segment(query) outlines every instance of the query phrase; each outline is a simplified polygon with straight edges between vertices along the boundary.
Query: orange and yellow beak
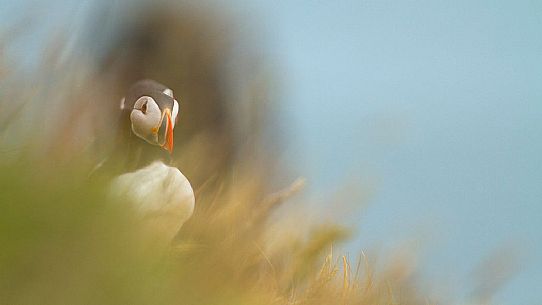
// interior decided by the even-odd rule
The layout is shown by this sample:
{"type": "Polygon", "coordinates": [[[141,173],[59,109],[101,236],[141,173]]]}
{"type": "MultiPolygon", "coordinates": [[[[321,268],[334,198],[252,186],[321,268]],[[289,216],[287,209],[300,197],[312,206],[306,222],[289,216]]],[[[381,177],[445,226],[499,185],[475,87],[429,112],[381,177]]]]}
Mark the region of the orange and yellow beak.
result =
{"type": "Polygon", "coordinates": [[[173,128],[174,126],[172,122],[171,113],[170,109],[165,109],[163,115],[161,127],[159,131],[160,135],[164,134],[164,141],[162,145],[161,146],[170,153],[172,153],[173,149],[173,128]]]}

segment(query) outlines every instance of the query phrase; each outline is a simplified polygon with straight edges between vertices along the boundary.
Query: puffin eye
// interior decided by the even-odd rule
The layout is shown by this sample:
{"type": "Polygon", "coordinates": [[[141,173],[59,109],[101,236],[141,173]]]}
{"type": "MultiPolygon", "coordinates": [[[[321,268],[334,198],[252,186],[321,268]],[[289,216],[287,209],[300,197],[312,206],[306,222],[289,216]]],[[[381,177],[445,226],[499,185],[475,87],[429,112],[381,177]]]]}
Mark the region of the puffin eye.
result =
{"type": "Polygon", "coordinates": [[[147,103],[145,100],[145,103],[141,106],[141,110],[143,114],[146,114],[147,110],[147,103]]]}

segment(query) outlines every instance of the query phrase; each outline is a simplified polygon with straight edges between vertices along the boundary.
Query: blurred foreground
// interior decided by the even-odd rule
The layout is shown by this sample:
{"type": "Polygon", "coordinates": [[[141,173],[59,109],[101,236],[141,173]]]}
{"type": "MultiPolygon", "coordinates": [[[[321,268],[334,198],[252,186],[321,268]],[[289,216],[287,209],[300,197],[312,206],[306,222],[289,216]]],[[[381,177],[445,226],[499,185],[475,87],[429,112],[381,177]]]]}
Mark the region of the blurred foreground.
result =
{"type": "Polygon", "coordinates": [[[155,236],[141,226],[143,220],[136,217],[126,205],[108,200],[104,194],[108,182],[100,181],[89,183],[84,172],[74,163],[64,168],[37,164],[27,159],[22,159],[10,165],[2,165],[0,200],[2,206],[0,216],[0,243],[3,249],[0,258],[0,293],[2,304],[392,304],[420,304],[407,267],[399,263],[379,273],[374,273],[365,256],[359,262],[331,254],[331,245],[344,239],[346,232],[339,227],[315,225],[304,234],[306,224],[299,220],[296,227],[270,230],[269,218],[273,210],[301,186],[299,182],[284,191],[264,198],[261,194],[261,172],[251,169],[213,185],[203,186],[197,193],[197,212],[181,231],[171,250],[166,251],[154,246],[155,236]]]}
{"type": "MultiPolygon", "coordinates": [[[[41,66],[31,73],[13,73],[12,66],[1,66],[0,169],[0,246],[0,304],[346,304],[420,304],[407,268],[398,262],[375,275],[367,257],[352,259],[332,253],[332,245],[342,241],[349,235],[345,228],[329,224],[311,224],[285,210],[269,222],[276,208],[301,188],[303,183],[300,179],[282,191],[274,189],[273,178],[279,170],[273,170],[272,152],[264,155],[258,147],[265,97],[265,83],[250,75],[258,74],[257,64],[246,64],[248,76],[228,71],[230,48],[235,40],[224,35],[223,24],[198,10],[178,11],[183,18],[166,18],[172,11],[159,9],[139,11],[144,22],[122,26],[113,42],[92,53],[78,53],[64,57],[67,43],[61,37],[50,44],[41,66]],[[176,148],[172,161],[191,181],[196,192],[196,210],[167,251],[155,244],[158,232],[148,231],[128,205],[106,197],[110,176],[89,179],[90,170],[115,147],[116,109],[118,101],[131,81],[150,76],[173,87],[181,102],[180,126],[175,130],[176,148]]],[[[9,34],[3,42],[9,46],[9,34]]]]}
{"type": "MultiPolygon", "coordinates": [[[[254,57],[237,58],[232,51],[239,42],[233,29],[225,28],[226,22],[215,15],[191,7],[176,11],[166,8],[136,11],[127,19],[144,21],[123,23],[114,31],[100,28],[105,22],[98,23],[91,32],[98,41],[101,33],[109,33],[101,48],[89,50],[73,49],[60,32],[43,55],[43,64],[31,73],[17,73],[0,57],[0,245],[0,304],[306,304],[432,304],[427,293],[418,290],[412,261],[400,253],[394,261],[376,264],[375,256],[333,254],[333,246],[346,240],[351,233],[341,225],[308,221],[286,206],[276,213],[280,206],[303,187],[302,180],[276,185],[286,174],[274,166],[273,150],[263,153],[261,127],[266,119],[267,82],[254,57]],[[175,134],[176,149],[171,161],[192,181],[196,194],[196,211],[166,251],[156,245],[157,233],[147,230],[128,205],[113,201],[106,196],[110,177],[87,178],[93,167],[115,148],[116,106],[127,86],[135,80],[150,77],[172,87],[181,100],[181,115],[175,134]],[[245,69],[231,69],[232,62],[245,69]]],[[[486,301],[495,285],[480,289],[480,299],[486,301]]],[[[2,42],[8,46],[11,38],[7,34],[2,42]]]]}

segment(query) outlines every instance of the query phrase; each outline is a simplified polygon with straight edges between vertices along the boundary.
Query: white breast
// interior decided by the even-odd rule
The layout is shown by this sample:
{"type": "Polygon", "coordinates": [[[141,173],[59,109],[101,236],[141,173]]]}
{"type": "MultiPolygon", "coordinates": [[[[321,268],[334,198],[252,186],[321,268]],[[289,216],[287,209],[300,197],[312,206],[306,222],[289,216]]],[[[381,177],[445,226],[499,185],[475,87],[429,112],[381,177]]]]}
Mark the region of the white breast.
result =
{"type": "Polygon", "coordinates": [[[158,239],[168,243],[174,238],[180,228],[191,216],[194,209],[195,199],[193,190],[188,180],[177,168],[168,166],[159,161],[157,161],[137,171],[120,175],[113,180],[111,186],[111,191],[114,196],[121,196],[125,198],[134,206],[137,213],[141,215],[145,225],[145,229],[154,235],[158,239]]]}

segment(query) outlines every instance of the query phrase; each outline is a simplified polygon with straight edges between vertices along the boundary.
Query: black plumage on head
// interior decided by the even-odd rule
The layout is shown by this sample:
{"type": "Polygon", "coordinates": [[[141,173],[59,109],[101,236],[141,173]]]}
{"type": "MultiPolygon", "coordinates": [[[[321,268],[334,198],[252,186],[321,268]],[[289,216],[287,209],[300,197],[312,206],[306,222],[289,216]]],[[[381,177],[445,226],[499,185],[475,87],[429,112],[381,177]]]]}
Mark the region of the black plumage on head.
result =
{"type": "Polygon", "coordinates": [[[124,110],[129,112],[133,107],[135,103],[140,97],[145,96],[149,96],[153,98],[161,109],[169,108],[171,110],[173,109],[174,99],[170,96],[165,93],[166,90],[169,90],[166,86],[153,80],[147,79],[136,82],[133,86],[131,86],[126,95],[124,99],[124,110]]]}
{"type": "Polygon", "coordinates": [[[156,160],[160,160],[167,164],[171,162],[171,154],[159,146],[150,144],[136,135],[132,132],[130,115],[137,100],[144,96],[149,96],[156,102],[160,110],[170,109],[172,112],[174,105],[174,98],[166,93],[168,87],[158,82],[149,79],[145,79],[137,82],[130,87],[125,96],[119,104],[119,117],[117,125],[117,134],[113,150],[109,157],[101,164],[98,165],[97,171],[115,175],[121,173],[136,170],[145,166],[156,160]]]}

